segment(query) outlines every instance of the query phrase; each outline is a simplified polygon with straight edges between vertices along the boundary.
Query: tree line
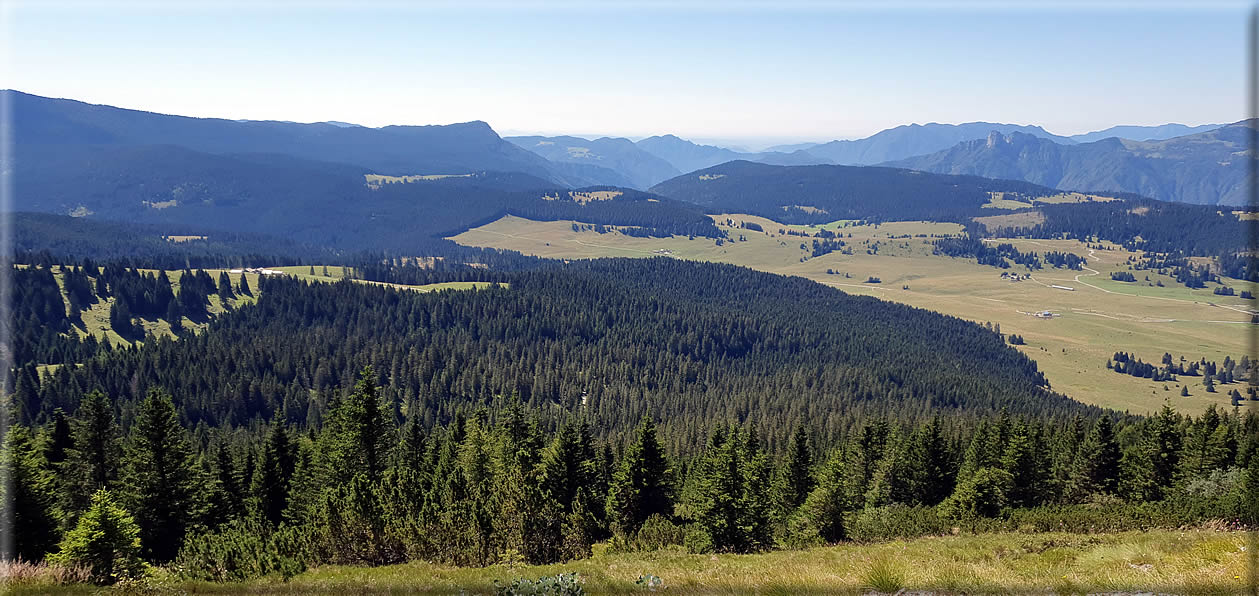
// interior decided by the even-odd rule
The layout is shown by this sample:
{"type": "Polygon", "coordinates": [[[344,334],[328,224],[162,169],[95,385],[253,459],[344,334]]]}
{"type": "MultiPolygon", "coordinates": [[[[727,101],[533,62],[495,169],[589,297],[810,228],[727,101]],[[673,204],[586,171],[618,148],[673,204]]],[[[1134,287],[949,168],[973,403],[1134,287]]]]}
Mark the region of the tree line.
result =
{"type": "Polygon", "coordinates": [[[573,408],[549,431],[544,410],[529,409],[514,399],[497,413],[481,408],[433,428],[414,418],[397,423],[375,373],[366,368],[318,426],[290,426],[279,413],[252,430],[217,428],[204,440],[184,424],[169,393],[154,388],[137,406],[129,425],[119,413],[119,401],[92,391],[72,416],[57,410],[46,424],[10,428],[0,460],[11,480],[4,519],[15,542],[7,557],[85,565],[100,584],[136,574],[149,564],[169,564],[188,577],[226,582],[275,573],[289,576],[313,564],[389,564],[415,560],[464,565],[559,562],[588,557],[596,540],[618,550],[647,550],[678,544],[693,552],[748,552],[859,540],[946,533],[952,528],[1060,531],[1064,526],[1121,529],[1178,525],[1222,518],[1259,524],[1259,416],[1226,413],[1212,407],[1199,417],[1181,416],[1168,406],[1146,419],[1076,418],[1052,421],[1000,413],[959,424],[937,416],[913,423],[873,417],[828,442],[812,424],[790,426],[785,446],[772,455],[755,426],[731,421],[709,425],[701,446],[686,455],[668,449],[651,414],[645,415],[622,437],[599,440],[587,409],[573,408]]]}

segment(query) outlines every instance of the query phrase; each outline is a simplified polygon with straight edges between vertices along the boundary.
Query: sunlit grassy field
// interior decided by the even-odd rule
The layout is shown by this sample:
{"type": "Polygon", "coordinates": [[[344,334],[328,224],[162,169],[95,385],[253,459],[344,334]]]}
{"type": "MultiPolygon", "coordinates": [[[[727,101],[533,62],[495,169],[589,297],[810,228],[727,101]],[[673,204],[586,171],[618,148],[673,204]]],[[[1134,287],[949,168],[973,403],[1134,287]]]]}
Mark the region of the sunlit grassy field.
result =
{"type": "MultiPolygon", "coordinates": [[[[1159,409],[1166,399],[1181,411],[1199,413],[1210,403],[1228,407],[1228,392],[1241,386],[1218,385],[1216,394],[1206,392],[1199,377],[1181,377],[1180,382],[1158,383],[1115,373],[1104,366],[1116,351],[1128,352],[1148,362],[1159,362],[1165,352],[1179,358],[1221,361],[1226,355],[1236,360],[1249,352],[1247,329],[1255,301],[1211,294],[1211,289],[1191,290],[1155,273],[1136,270],[1137,283],[1111,281],[1109,273],[1126,269],[1127,258],[1140,256],[1108,243],[1107,250],[1091,251],[1077,240],[1012,240],[1021,251],[1070,252],[1088,258],[1088,271],[1048,268],[1032,273],[1032,280],[1013,282],[1001,278],[1001,270],[969,260],[932,255],[931,237],[961,232],[958,224],[923,222],[891,222],[874,227],[838,222],[826,226],[843,235],[853,254],[832,253],[809,259],[812,238],[778,234],[779,229],[795,228],[752,215],[724,214],[712,216],[733,240],[719,246],[710,238],[637,238],[617,233],[573,232],[571,222],[537,222],[510,216],[452,237],[459,244],[504,248],[552,258],[573,259],[615,256],[649,257],[658,256],[731,263],[783,274],[803,276],[852,293],[872,295],[980,322],[999,324],[1003,333],[1023,335],[1027,344],[1018,348],[1038,362],[1054,389],[1087,403],[1140,413],[1159,409]],[[743,221],[760,224],[764,233],[738,227],[743,221]],[[1041,320],[1030,313],[1051,311],[1055,317],[1041,320]],[[881,284],[863,283],[870,277],[881,278],[881,284]],[[1191,396],[1179,395],[1186,382],[1191,396]],[[1070,287],[1071,291],[1052,288],[1053,284],[1070,287]]],[[[1231,279],[1227,283],[1239,293],[1250,285],[1231,279]]],[[[1010,272],[1028,273],[1027,269],[1015,266],[1010,272]]]]}
{"type": "MultiPolygon", "coordinates": [[[[238,287],[242,276],[247,277],[253,296],[237,294],[225,302],[219,295],[209,295],[207,311],[211,318],[192,319],[186,316],[181,320],[185,329],[200,332],[208,327],[210,319],[229,310],[254,303],[261,292],[259,282],[261,275],[253,273],[235,273],[222,269],[206,269],[207,273],[216,280],[225,270],[234,288],[238,287]]],[[[74,332],[82,338],[92,334],[99,340],[107,339],[113,346],[140,344],[140,339],[123,337],[113,330],[108,317],[114,300],[111,296],[82,310],[80,316],[81,323],[74,326],[74,332]]],[[[345,276],[344,268],[337,266],[315,266],[313,276],[309,266],[276,267],[275,269],[300,279],[327,282],[339,280],[345,276]]],[[[450,290],[468,290],[485,288],[493,284],[486,282],[446,282],[414,286],[357,280],[358,282],[423,292],[450,290]]],[[[170,324],[164,319],[140,318],[140,322],[146,332],[158,336],[172,336],[170,324]]],[[[178,293],[182,270],[165,271],[174,291],[178,293]]],[[[54,268],[54,276],[64,293],[64,283],[59,266],[54,268]]],[[[144,273],[157,273],[157,270],[140,270],[144,273]]]]}
{"type": "MultiPolygon", "coordinates": [[[[932,537],[867,545],[852,544],[749,555],[694,555],[678,550],[602,555],[569,563],[541,566],[466,568],[416,563],[374,568],[331,566],[311,569],[286,582],[277,576],[235,585],[180,581],[160,575],[145,587],[155,593],[320,594],[494,594],[494,582],[574,572],[582,578],[586,592],[593,594],[643,594],[649,591],[635,581],[646,573],[660,577],[664,584],[656,590],[669,594],[845,594],[883,593],[990,594],[1006,593],[1073,594],[1097,593],[1244,594],[1250,581],[1249,556],[1253,548],[1246,533],[1194,530],[1135,532],[1090,536],[1063,533],[1033,534],[1013,533],[932,537]]],[[[91,586],[42,586],[33,580],[18,587],[15,593],[92,592],[91,586]]]]}

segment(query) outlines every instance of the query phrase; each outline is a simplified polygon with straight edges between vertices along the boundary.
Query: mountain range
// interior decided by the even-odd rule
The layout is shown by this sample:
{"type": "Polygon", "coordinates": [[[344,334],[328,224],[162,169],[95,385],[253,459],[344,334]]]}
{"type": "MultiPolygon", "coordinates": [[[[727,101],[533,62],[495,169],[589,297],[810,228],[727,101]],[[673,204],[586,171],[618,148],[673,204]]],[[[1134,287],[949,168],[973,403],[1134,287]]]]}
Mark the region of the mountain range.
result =
{"type": "MultiPolygon", "coordinates": [[[[425,234],[460,221],[464,211],[483,217],[506,208],[510,193],[539,193],[598,185],[623,189],[651,189],[672,199],[673,179],[735,161],[782,166],[873,164],[928,172],[1016,180],[1055,189],[1133,193],[1159,199],[1195,203],[1237,205],[1245,202],[1247,123],[1211,128],[1182,126],[1118,127],[1066,138],[1033,126],[981,122],[898,126],[863,139],[787,145],[752,154],[663,134],[642,139],[529,136],[502,138],[481,120],[453,125],[364,127],[340,122],[302,123],[182,117],[3,91],[13,117],[11,136],[19,159],[0,165],[14,177],[18,209],[168,223],[186,221],[241,226],[254,233],[276,232],[300,242],[319,243],[323,234],[354,237],[353,245],[379,231],[381,222],[333,231],[293,212],[335,214],[357,222],[366,197],[385,195],[365,193],[364,176],[462,176],[389,190],[390,201],[369,202],[368,217],[424,217],[424,208],[447,214],[424,220],[425,234]],[[450,201],[458,191],[493,194],[475,209],[446,211],[424,201],[450,201]],[[1114,133],[1154,140],[1105,139],[1080,141],[1114,133]],[[1162,139],[1190,129],[1199,132],[1162,139]]],[[[840,210],[855,217],[883,214],[885,205],[863,210],[846,201],[840,210]]],[[[784,170],[818,182],[815,170],[784,170]]]]}
{"type": "Polygon", "coordinates": [[[776,165],[883,165],[942,173],[1016,179],[1061,189],[1135,193],[1165,200],[1207,204],[1241,204],[1244,200],[1244,162],[1229,157],[1244,149],[1245,139],[1219,125],[1188,126],[1177,124],[1154,126],[1120,126],[1069,137],[1052,134],[1038,126],[977,122],[958,124],[912,124],[885,130],[864,139],[778,145],[754,154],[717,146],[697,144],[673,135],[652,136],[632,143],[627,139],[600,138],[593,141],[576,137],[515,137],[507,139],[558,164],[588,169],[568,172],[569,176],[603,184],[647,188],[669,179],[670,168],[677,173],[692,172],[737,160],[776,165]],[[1001,151],[982,153],[975,150],[986,146],[994,133],[1004,139],[1001,151]],[[1010,154],[1012,145],[1018,145],[1021,156],[1013,159],[1010,154]]]}
{"type": "Polygon", "coordinates": [[[1112,137],[1088,143],[1065,145],[1018,132],[1007,134],[993,132],[986,139],[963,142],[943,151],[889,162],[882,165],[946,174],[962,174],[1020,180],[1066,190],[1129,192],[1161,200],[1214,205],[1244,205],[1247,201],[1247,188],[1249,136],[1258,121],[1249,120],[1194,134],[1156,141],[1136,141],[1112,137]]]}

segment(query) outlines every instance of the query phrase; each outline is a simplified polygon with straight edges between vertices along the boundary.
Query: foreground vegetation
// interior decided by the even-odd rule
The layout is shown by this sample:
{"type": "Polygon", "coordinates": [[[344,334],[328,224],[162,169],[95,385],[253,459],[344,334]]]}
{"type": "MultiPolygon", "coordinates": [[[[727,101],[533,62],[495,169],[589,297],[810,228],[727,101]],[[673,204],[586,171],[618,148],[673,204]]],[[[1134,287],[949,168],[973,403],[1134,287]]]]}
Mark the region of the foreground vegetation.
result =
{"type": "MultiPolygon", "coordinates": [[[[1196,529],[1085,535],[1062,533],[1036,534],[1008,533],[928,537],[868,544],[854,544],[747,555],[696,555],[675,548],[643,553],[611,553],[601,544],[592,558],[560,564],[463,568],[420,562],[372,568],[334,565],[317,567],[286,580],[277,576],[230,584],[184,580],[162,571],[137,584],[156,592],[256,594],[355,593],[493,594],[496,581],[503,585],[518,577],[530,579],[576,572],[585,591],[592,594],[646,594],[651,590],[638,580],[649,575],[660,578],[655,590],[675,594],[784,594],[817,593],[859,594],[871,592],[926,591],[941,593],[1053,593],[1142,592],[1192,594],[1236,594],[1253,585],[1248,566],[1249,536],[1242,532],[1196,529]]],[[[32,568],[25,577],[7,573],[11,593],[91,593],[95,588],[73,583],[74,575],[59,575],[53,570],[32,568]]]]}

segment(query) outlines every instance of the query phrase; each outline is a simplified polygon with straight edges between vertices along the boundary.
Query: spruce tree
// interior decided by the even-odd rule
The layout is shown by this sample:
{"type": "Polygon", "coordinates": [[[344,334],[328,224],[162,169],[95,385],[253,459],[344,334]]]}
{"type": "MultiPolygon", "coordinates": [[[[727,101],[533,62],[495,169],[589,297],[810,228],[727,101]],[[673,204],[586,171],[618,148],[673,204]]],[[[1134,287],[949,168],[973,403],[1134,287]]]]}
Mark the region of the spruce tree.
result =
{"type": "Polygon", "coordinates": [[[95,492],[90,498],[90,506],[78,520],[74,528],[67,533],[60,543],[58,552],[49,558],[55,563],[85,567],[89,572],[93,581],[99,584],[112,584],[122,579],[137,577],[143,573],[144,565],[140,557],[141,546],[140,529],[130,514],[120,505],[109,491],[103,489],[95,492]]]}
{"type": "Polygon", "coordinates": [[[85,509],[92,494],[98,490],[113,488],[118,478],[121,455],[121,445],[112,402],[105,394],[99,391],[93,391],[83,398],[72,424],[74,439],[74,447],[67,455],[63,473],[60,477],[60,506],[65,515],[65,521],[72,524],[78,513],[85,509]]]}
{"type": "Polygon", "coordinates": [[[834,543],[846,537],[846,529],[844,525],[844,513],[851,509],[845,484],[847,476],[845,469],[847,456],[839,449],[833,451],[819,471],[817,485],[788,523],[788,543],[797,546],[806,546],[819,543],[834,543]]]}
{"type": "Polygon", "coordinates": [[[234,297],[230,280],[226,272],[221,272],[218,280],[217,291],[224,303],[228,299],[234,297]]]}
{"type": "Polygon", "coordinates": [[[18,425],[8,431],[0,456],[0,477],[7,481],[0,491],[0,536],[10,537],[11,542],[0,542],[10,550],[0,553],[0,560],[20,559],[27,561],[40,561],[56,544],[59,537],[54,480],[38,442],[27,428],[18,425]]]}
{"type": "Polygon", "coordinates": [[[587,489],[595,483],[597,473],[593,441],[588,428],[583,421],[570,421],[562,426],[549,447],[543,452],[542,461],[541,481],[548,495],[557,502],[563,514],[567,515],[572,512],[579,493],[583,489],[587,489]]]}
{"type": "Polygon", "coordinates": [[[1076,458],[1075,466],[1070,481],[1070,497],[1079,503],[1095,493],[1108,494],[1115,494],[1118,486],[1121,456],[1120,448],[1114,434],[1113,421],[1107,416],[1100,416],[1082,444],[1076,458]]]}
{"type": "Polygon", "coordinates": [[[784,518],[801,505],[816,485],[813,473],[812,447],[808,432],[804,426],[797,426],[788,445],[787,451],[775,485],[776,508],[779,515],[784,518]]]}
{"type": "Polygon", "coordinates": [[[68,457],[70,452],[74,447],[74,439],[69,420],[61,408],[56,408],[53,412],[49,430],[49,439],[46,454],[46,458],[49,465],[55,467],[63,463],[68,457]]]}
{"type": "Polygon", "coordinates": [[[273,421],[264,445],[261,458],[254,472],[251,489],[254,510],[259,518],[268,522],[274,527],[280,525],[288,504],[290,483],[296,466],[296,447],[283,421],[277,416],[273,421]]]}
{"type": "Polygon", "coordinates": [[[361,373],[352,393],[331,408],[326,427],[320,438],[320,454],[326,458],[330,483],[347,484],[357,473],[365,473],[371,482],[379,481],[389,460],[394,434],[392,420],[387,409],[383,406],[373,370],[368,366],[361,373]]]}
{"type": "Polygon", "coordinates": [[[924,505],[931,506],[937,505],[950,495],[953,489],[954,472],[950,446],[944,435],[939,416],[935,416],[918,435],[919,443],[915,456],[922,462],[922,478],[919,488],[921,501],[924,505]]]}
{"type": "Polygon", "coordinates": [[[658,439],[654,422],[645,415],[638,426],[635,440],[627,449],[609,487],[609,493],[606,507],[609,520],[619,531],[627,534],[636,532],[643,522],[652,514],[670,515],[672,511],[671,471],[662,446],[658,439]]]}
{"type": "Polygon", "coordinates": [[[143,553],[147,559],[162,562],[174,559],[187,531],[196,524],[203,514],[205,485],[185,430],[180,424],[174,405],[169,395],[154,388],[141,404],[127,444],[123,480],[123,500],[139,525],[143,553]]]}

